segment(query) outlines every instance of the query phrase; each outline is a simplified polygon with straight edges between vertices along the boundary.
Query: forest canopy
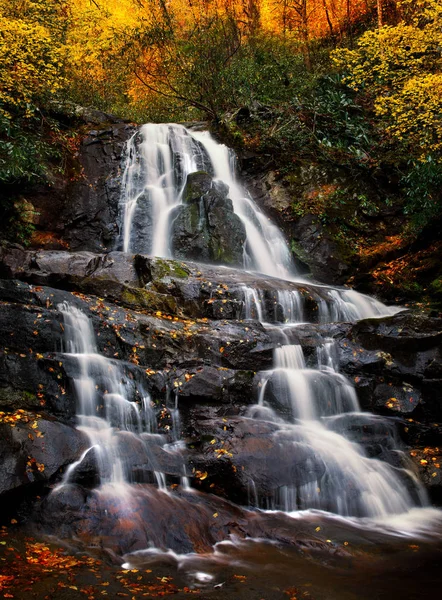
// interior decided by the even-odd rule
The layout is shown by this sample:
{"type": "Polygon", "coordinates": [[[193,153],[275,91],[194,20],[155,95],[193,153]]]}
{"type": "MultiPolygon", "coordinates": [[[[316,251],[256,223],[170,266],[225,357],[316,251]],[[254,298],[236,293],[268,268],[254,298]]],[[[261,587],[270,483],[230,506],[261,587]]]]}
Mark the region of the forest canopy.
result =
{"type": "Polygon", "coordinates": [[[90,106],[136,122],[205,119],[227,131],[233,142],[258,150],[273,150],[290,157],[312,158],[375,174],[393,168],[408,200],[407,210],[424,214],[423,222],[441,211],[438,193],[441,184],[442,6],[437,0],[55,0],[0,0],[0,183],[14,185],[47,177],[49,162],[56,160],[69,141],[53,114],[62,106],[90,106]],[[248,126],[241,125],[239,115],[248,115],[248,126]]]}

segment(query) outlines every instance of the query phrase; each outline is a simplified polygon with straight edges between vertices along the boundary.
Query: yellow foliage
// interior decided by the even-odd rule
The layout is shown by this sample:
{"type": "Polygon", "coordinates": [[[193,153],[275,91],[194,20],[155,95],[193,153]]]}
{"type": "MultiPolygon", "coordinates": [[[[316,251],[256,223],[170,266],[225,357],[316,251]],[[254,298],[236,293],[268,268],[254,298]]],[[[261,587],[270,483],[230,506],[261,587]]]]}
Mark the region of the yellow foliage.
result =
{"type": "Polygon", "coordinates": [[[344,82],[354,90],[366,93],[372,98],[376,114],[383,119],[386,132],[423,160],[430,153],[439,153],[442,149],[442,56],[440,50],[442,43],[442,4],[436,0],[420,0],[411,2],[404,0],[400,4],[404,12],[408,7],[412,12],[412,18],[395,26],[386,26],[374,31],[368,31],[362,35],[355,50],[339,49],[331,53],[334,64],[345,73],[344,82]]]}
{"type": "Polygon", "coordinates": [[[430,68],[437,59],[437,47],[440,42],[440,35],[432,28],[421,29],[401,22],[398,26],[385,26],[379,30],[368,31],[361,36],[356,50],[342,49],[335,50],[332,54],[332,58],[336,66],[348,74],[344,80],[348,85],[357,91],[363,88],[373,93],[377,93],[390,86],[396,88],[404,83],[408,79],[430,68]]]}
{"type": "Polygon", "coordinates": [[[60,46],[55,43],[47,29],[41,25],[34,23],[27,23],[19,19],[9,18],[0,15],[0,102],[7,106],[24,108],[35,101],[49,97],[57,93],[63,83],[60,72],[63,60],[63,52],[60,46]]]}
{"type": "Polygon", "coordinates": [[[410,144],[414,146],[414,153],[420,150],[420,154],[423,159],[430,152],[440,152],[442,148],[442,73],[414,77],[407,80],[399,92],[391,96],[379,97],[374,105],[379,115],[387,117],[389,123],[386,128],[388,132],[400,141],[406,140],[410,144]]]}

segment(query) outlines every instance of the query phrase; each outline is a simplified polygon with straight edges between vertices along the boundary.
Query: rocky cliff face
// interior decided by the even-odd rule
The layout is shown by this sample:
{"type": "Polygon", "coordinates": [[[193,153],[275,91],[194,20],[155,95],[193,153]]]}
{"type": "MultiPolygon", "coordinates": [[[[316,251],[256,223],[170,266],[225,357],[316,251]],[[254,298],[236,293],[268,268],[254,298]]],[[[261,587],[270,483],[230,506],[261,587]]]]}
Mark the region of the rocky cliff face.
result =
{"type": "MultiPolygon", "coordinates": [[[[281,345],[281,332],[261,325],[256,300],[251,310],[250,289],[257,295],[265,320],[280,326],[287,320],[282,300],[289,295],[301,303],[305,323],[284,326],[284,343],[300,344],[308,367],[316,368],[318,350],[326,340],[335,343],[337,368],[355,385],[363,408],[381,415],[396,417],[394,430],[357,420],[347,425],[370,457],[379,457],[399,466],[401,459],[385,441],[393,437],[415,462],[435,502],[442,502],[439,440],[442,427],[442,387],[441,320],[404,312],[393,317],[349,323],[342,319],[323,319],[331,300],[326,288],[310,282],[293,283],[242,271],[192,262],[194,258],[234,265],[240,264],[245,240],[244,227],[233,212],[226,187],[214,184],[205,172],[190,176],[183,205],[178,208],[173,226],[174,250],[178,261],[118,252],[120,161],[132,127],[122,124],[89,134],[82,142],[79,159],[81,174],[58,192],[60,203],[56,210],[44,196],[33,199],[40,214],[39,233],[52,233],[52,250],[26,249],[12,245],[0,246],[0,432],[0,498],[5,508],[31,498],[46,531],[58,531],[63,514],[63,535],[106,544],[118,553],[145,547],[152,541],[180,552],[207,549],[230,534],[297,541],[287,531],[283,516],[254,516],[233,504],[268,507],[277,493],[295,479],[302,485],[315,482],[324,472],[324,463],[306,444],[294,454],[286,451],[293,441],[283,434],[279,420],[258,421],[249,417],[264,384],[260,373],[272,368],[274,351],[281,345]],[[186,449],[187,475],[199,493],[190,498],[176,486],[183,474],[181,460],[159,443],[151,449],[151,458],[146,461],[141,446],[129,436],[124,436],[124,463],[132,481],[141,485],[133,498],[131,529],[120,518],[119,499],[103,501],[96,489],[100,459],[84,432],[75,428],[78,399],[77,381],[81,374],[78,360],[65,351],[65,325],[60,307],[67,304],[81,310],[89,318],[96,336],[97,352],[121,373],[128,403],[142,404],[141,389],[150,399],[156,432],[173,444],[173,412],[179,403],[181,437],[186,449]],[[167,506],[152,485],[158,472],[163,473],[175,494],[167,506]],[[65,477],[70,465],[84,457],[70,480],[71,488],[57,495],[47,493],[65,477]],[[172,540],[160,520],[169,519],[177,526],[172,540]]],[[[278,380],[266,379],[267,399],[278,416],[286,417],[289,409],[278,401],[278,380]]],[[[307,536],[308,544],[326,548],[326,541],[307,536]]]]}
{"type": "MultiPolygon", "coordinates": [[[[313,316],[321,299],[315,287],[284,282],[239,271],[120,253],[105,254],[31,251],[3,247],[0,257],[1,280],[1,318],[0,404],[3,435],[1,477],[3,497],[14,490],[31,491],[58,480],[68,465],[78,458],[86,447],[85,435],[74,428],[76,404],[73,382],[78,374],[77,362],[61,352],[63,345],[63,320],[58,307],[66,301],[87,313],[97,334],[99,353],[118,363],[130,379],[143,383],[158,408],[159,428],[163,409],[170,412],[169,390],[177,391],[180,403],[182,423],[195,485],[201,489],[247,505],[252,479],[260,498],[269,497],[296,474],[298,480],[316,479],[323,468],[307,450],[298,454],[295,464],[275,441],[276,424],[249,420],[248,408],[256,403],[260,382],[256,372],[271,368],[275,339],[258,321],[244,320],[247,277],[270,298],[275,287],[298,290],[304,296],[313,316]]],[[[416,459],[436,500],[440,498],[441,482],[437,444],[442,416],[442,390],[441,321],[404,313],[388,319],[362,321],[356,324],[307,324],[284,329],[292,342],[301,344],[308,362],[324,338],[337,340],[339,367],[355,384],[364,408],[381,414],[398,416],[398,433],[416,459]]],[[[376,454],[379,433],[366,430],[357,435],[376,454]]],[[[178,476],[177,465],[164,453],[159,458],[162,470],[172,476],[178,476]]],[[[95,481],[93,464],[88,464],[77,473],[79,483],[95,481]]],[[[135,448],[130,452],[134,472],[140,469],[135,448]]]]}
{"type": "Polygon", "coordinates": [[[34,214],[33,221],[36,229],[32,242],[33,246],[57,249],[86,250],[99,252],[114,249],[118,243],[119,235],[119,210],[121,175],[121,163],[127,141],[134,131],[134,127],[124,123],[108,126],[102,126],[78,138],[78,148],[72,157],[72,162],[63,178],[55,177],[50,187],[38,188],[29,191],[26,195],[34,214]]]}

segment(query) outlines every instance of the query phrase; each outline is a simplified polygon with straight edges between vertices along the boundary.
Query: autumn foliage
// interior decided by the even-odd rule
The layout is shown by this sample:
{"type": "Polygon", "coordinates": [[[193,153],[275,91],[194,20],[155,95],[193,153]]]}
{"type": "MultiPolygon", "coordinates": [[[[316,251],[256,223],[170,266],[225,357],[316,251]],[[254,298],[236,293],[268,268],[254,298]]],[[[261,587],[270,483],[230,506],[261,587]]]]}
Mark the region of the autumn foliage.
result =
{"type": "Polygon", "coordinates": [[[392,168],[407,200],[405,209],[411,214],[421,214],[423,223],[439,213],[442,176],[441,157],[442,126],[440,121],[442,88],[441,55],[442,7],[436,0],[105,0],[0,0],[0,183],[13,184],[47,178],[52,170],[48,166],[70,146],[52,115],[76,105],[91,106],[138,122],[207,119],[226,132],[229,142],[267,153],[281,153],[281,161],[315,160],[377,175],[392,168]],[[241,125],[239,115],[248,115],[249,125],[241,125]]]}

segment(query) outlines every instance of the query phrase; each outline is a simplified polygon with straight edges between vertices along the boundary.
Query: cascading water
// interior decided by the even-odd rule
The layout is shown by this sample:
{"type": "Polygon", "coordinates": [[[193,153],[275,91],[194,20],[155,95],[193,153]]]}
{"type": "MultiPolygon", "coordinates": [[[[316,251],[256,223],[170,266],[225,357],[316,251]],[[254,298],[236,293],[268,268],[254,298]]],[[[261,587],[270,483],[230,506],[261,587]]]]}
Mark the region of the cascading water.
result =
{"type": "Polygon", "coordinates": [[[229,188],[229,196],[233,203],[235,213],[240,217],[245,226],[247,236],[246,253],[244,264],[245,268],[286,279],[291,277],[294,271],[294,267],[289,249],[279,229],[260,211],[247,193],[238,182],[235,175],[235,157],[232,151],[224,145],[216,142],[208,132],[196,132],[191,134],[201,143],[210,159],[213,169],[215,178],[224,182],[229,188]]]}
{"type": "Polygon", "coordinates": [[[322,464],[321,475],[302,485],[293,484],[277,490],[271,507],[290,511],[309,508],[320,509],[347,516],[379,518],[407,512],[416,505],[425,505],[427,501],[425,492],[406,461],[399,467],[368,456],[361,445],[349,438],[345,424],[359,422],[363,428],[375,421],[378,428],[384,430],[382,444],[388,444],[396,458],[398,451],[386,424],[381,418],[373,415],[361,413],[354,388],[346,378],[335,371],[332,342],[328,341],[318,349],[318,370],[306,369],[302,348],[298,345],[287,345],[274,349],[274,369],[262,374],[261,389],[258,406],[251,408],[250,414],[255,418],[279,422],[282,428],[274,434],[278,443],[284,443],[295,459],[298,448],[307,447],[314,459],[322,464]],[[279,407],[279,413],[286,415],[285,421],[280,418],[275,402],[279,407]]]}
{"type": "Polygon", "coordinates": [[[145,234],[140,237],[148,240],[143,251],[158,256],[170,256],[169,232],[171,212],[182,200],[182,195],[187,177],[190,173],[200,170],[205,170],[229,186],[229,196],[232,200],[235,212],[245,225],[247,238],[244,266],[260,272],[288,278],[293,269],[290,253],[281,233],[257,208],[254,203],[237,181],[235,175],[234,155],[226,146],[216,143],[207,132],[190,132],[180,125],[158,125],[146,124],[127,143],[126,156],[121,199],[123,218],[123,248],[125,252],[134,251],[134,227],[145,230],[145,234]],[[139,218],[134,218],[138,210],[139,218]],[[142,204],[148,207],[143,211],[142,204]]]}
{"type": "Polygon", "coordinates": [[[66,356],[78,361],[79,375],[73,379],[78,404],[77,411],[78,427],[88,435],[91,446],[76,463],[72,464],[65,474],[62,485],[70,483],[77,469],[90,452],[94,451],[100,485],[111,485],[114,491],[124,492],[129,482],[136,480],[134,465],[142,463],[146,472],[153,474],[160,489],[166,490],[166,478],[159,465],[157,456],[158,448],[163,451],[175,454],[178,463],[178,470],[185,478],[185,466],[182,456],[182,445],[179,438],[180,421],[177,402],[171,412],[172,422],[172,444],[165,437],[157,432],[156,417],[149,394],[119,369],[117,361],[110,360],[98,353],[91,321],[82,311],[67,303],[63,303],[58,307],[64,318],[66,356]]]}
{"type": "MultiPolygon", "coordinates": [[[[247,192],[237,180],[235,173],[235,155],[229,148],[216,142],[208,132],[189,131],[181,125],[169,124],[145,124],[127,142],[126,159],[122,181],[121,203],[122,235],[121,244],[124,252],[139,252],[162,257],[171,257],[170,227],[174,209],[181,204],[184,190],[188,175],[199,170],[204,170],[228,186],[234,210],[243,223],[246,233],[243,268],[291,281],[300,281],[295,269],[289,248],[280,231],[258,208],[247,192]]],[[[320,304],[320,317],[323,322],[351,320],[395,314],[400,309],[386,306],[374,299],[357,292],[318,285],[325,297],[320,304]]],[[[277,299],[282,311],[282,320],[286,322],[301,322],[303,315],[302,301],[298,293],[278,290],[277,299]]],[[[258,311],[257,318],[267,320],[259,304],[259,293],[248,287],[245,294],[246,312],[258,311]]]]}
{"type": "Polygon", "coordinates": [[[122,180],[122,192],[121,196],[123,217],[122,244],[124,253],[137,250],[157,256],[170,257],[169,238],[170,214],[177,205],[181,203],[181,199],[188,173],[211,168],[203,148],[189,133],[184,127],[179,126],[146,124],[137,131],[127,143],[126,154],[127,158],[122,180]],[[141,230],[141,248],[134,247],[134,228],[141,230]]]}
{"type": "MultiPolygon", "coordinates": [[[[169,257],[173,246],[169,239],[172,215],[181,202],[188,175],[201,169],[227,185],[235,211],[242,221],[247,234],[243,268],[270,276],[260,290],[242,274],[235,281],[240,318],[263,322],[270,336],[274,335],[274,368],[257,374],[261,380],[257,402],[242,420],[270,427],[272,441],[288,458],[289,471],[283,485],[275,484],[272,499],[260,497],[259,485],[250,476],[249,499],[250,507],[283,510],[292,516],[294,511],[314,509],[349,517],[369,518],[371,528],[374,520],[409,514],[411,508],[427,505],[426,495],[397,444],[388,420],[361,412],[354,387],[338,370],[338,354],[333,341],[325,337],[317,348],[316,363],[313,369],[311,355],[307,366],[302,347],[290,342],[290,330],[300,330],[296,325],[308,319],[312,305],[316,303],[314,322],[347,321],[394,314],[397,310],[356,292],[309,282],[310,303],[296,275],[287,244],[278,229],[262,214],[235,178],[234,155],[228,148],[215,142],[207,132],[191,132],[178,125],[149,125],[142,127],[128,142],[121,197],[122,233],[121,245],[124,251],[169,257]],[[364,446],[367,431],[382,452],[364,446]],[[281,290],[274,276],[291,282],[281,290]],[[296,465],[298,455],[302,456],[300,469],[296,465]]],[[[142,505],[159,520],[161,514],[185,513],[189,509],[188,496],[199,502],[198,493],[188,494],[190,485],[184,459],[185,446],[180,436],[179,392],[166,394],[172,420],[168,435],[158,434],[155,415],[149,395],[118,367],[118,362],[106,358],[98,353],[91,322],[86,315],[71,305],[63,304],[59,307],[65,322],[66,355],[78,363],[78,376],[73,379],[78,399],[78,426],[87,434],[91,445],[66,472],[60,488],[76,481],[76,473],[92,452],[96,461],[100,484],[98,491],[123,498],[118,509],[129,511],[142,505]],[[181,486],[175,496],[152,492],[152,486],[136,486],[131,484],[155,482],[160,490],[167,491],[164,463],[181,486]],[[174,457],[173,464],[160,459],[162,452],[174,457]],[[138,471],[144,467],[149,475],[143,478],[138,471]]],[[[165,540],[148,550],[158,554],[158,547],[173,549],[173,536],[154,535],[149,531],[148,540],[165,540]]],[[[219,517],[218,509],[208,515],[210,523],[219,517]]],[[[223,447],[217,447],[218,458],[229,452],[223,447]]],[[[198,472],[202,482],[209,473],[198,472]]],[[[143,527],[144,519],[132,521],[143,527]]],[[[197,504],[197,515],[205,511],[197,504]]]]}
{"type": "MultiPolygon", "coordinates": [[[[336,417],[361,414],[355,392],[348,380],[336,371],[332,342],[326,341],[318,350],[318,369],[306,369],[302,347],[290,344],[283,333],[283,346],[274,350],[274,370],[263,374],[258,405],[251,410],[254,417],[282,423],[281,430],[275,435],[292,441],[292,453],[300,446],[307,447],[323,465],[323,473],[320,478],[298,487],[296,482],[277,491],[273,506],[289,511],[299,508],[320,508],[345,515],[366,516],[380,516],[408,511],[416,502],[425,502],[425,495],[411,472],[404,468],[400,471],[385,463],[366,456],[361,446],[345,437],[345,427],[338,431],[333,429],[336,417]],[[266,399],[270,389],[272,397],[282,407],[288,421],[281,421],[281,417],[266,399]],[[410,494],[405,479],[413,489],[410,494]]],[[[128,142],[126,165],[123,178],[122,205],[124,214],[123,247],[125,251],[137,250],[161,256],[170,256],[169,232],[171,211],[181,202],[187,175],[202,168],[228,186],[235,213],[242,219],[247,235],[243,268],[293,281],[296,277],[289,249],[281,233],[258,209],[236,179],[234,154],[225,146],[216,142],[208,132],[191,132],[178,125],[150,125],[142,127],[128,142]],[[146,235],[134,235],[136,228],[147,231],[146,235]],[[143,248],[136,247],[140,240],[149,239],[143,248]],[[143,216],[142,205],[149,205],[143,216]],[[137,211],[141,221],[136,220],[137,211]]],[[[352,291],[318,285],[318,322],[347,321],[396,313],[398,309],[386,307],[376,300],[352,291]]],[[[243,286],[244,307],[243,318],[267,322],[300,323],[304,317],[303,297],[298,291],[274,289],[273,299],[265,299],[262,291],[249,286],[243,286]]]]}

